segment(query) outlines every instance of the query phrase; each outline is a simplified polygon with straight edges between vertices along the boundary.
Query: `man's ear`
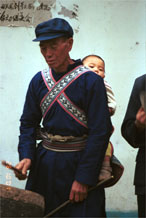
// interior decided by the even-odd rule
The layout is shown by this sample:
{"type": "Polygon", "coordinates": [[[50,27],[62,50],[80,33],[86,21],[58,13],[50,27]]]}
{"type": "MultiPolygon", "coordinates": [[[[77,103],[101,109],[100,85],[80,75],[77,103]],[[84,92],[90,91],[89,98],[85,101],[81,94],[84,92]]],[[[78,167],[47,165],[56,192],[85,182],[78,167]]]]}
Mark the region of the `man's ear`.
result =
{"type": "Polygon", "coordinates": [[[68,50],[69,52],[72,48],[73,44],[73,38],[69,38],[68,41],[68,50]]]}

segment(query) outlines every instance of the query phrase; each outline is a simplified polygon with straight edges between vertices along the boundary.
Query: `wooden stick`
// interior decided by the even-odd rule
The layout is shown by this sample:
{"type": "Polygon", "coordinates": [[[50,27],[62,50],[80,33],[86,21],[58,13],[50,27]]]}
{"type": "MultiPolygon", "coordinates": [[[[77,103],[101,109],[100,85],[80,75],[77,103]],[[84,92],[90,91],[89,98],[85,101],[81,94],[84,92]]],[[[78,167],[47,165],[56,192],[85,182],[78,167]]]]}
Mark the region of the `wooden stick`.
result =
{"type": "Polygon", "coordinates": [[[22,174],[21,170],[18,169],[12,165],[7,162],[3,160],[1,163],[2,163],[2,165],[9,169],[13,170],[14,172],[19,173],[22,177],[27,178],[27,176],[23,174],[22,174]]]}
{"type": "MultiPolygon", "coordinates": [[[[53,210],[43,217],[44,218],[50,217],[51,216],[64,207],[71,202],[69,201],[71,200],[68,200],[66,201],[53,210]]],[[[90,188],[88,191],[89,192],[94,190],[101,185],[114,178],[112,175],[111,177],[110,177],[107,179],[103,180],[96,184],[98,185],[95,186],[90,188]]]]}

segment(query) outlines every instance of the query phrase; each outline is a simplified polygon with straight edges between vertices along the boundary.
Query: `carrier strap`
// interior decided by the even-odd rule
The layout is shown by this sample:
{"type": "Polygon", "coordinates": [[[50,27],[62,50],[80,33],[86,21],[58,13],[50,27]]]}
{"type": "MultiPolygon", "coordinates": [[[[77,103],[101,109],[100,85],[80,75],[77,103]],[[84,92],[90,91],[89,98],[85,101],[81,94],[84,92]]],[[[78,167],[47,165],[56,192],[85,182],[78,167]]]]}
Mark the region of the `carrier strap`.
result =
{"type": "Polygon", "coordinates": [[[40,105],[43,116],[43,119],[53,104],[57,101],[62,108],[72,117],[79,123],[83,126],[87,128],[87,121],[86,116],[84,111],[82,110],[71,101],[64,92],[69,85],[73,83],[76,79],[89,70],[88,68],[81,65],[78,67],[64,75],[60,80],[56,82],[53,77],[51,69],[45,70],[42,71],[42,76],[46,86],[47,86],[48,90],[47,94],[46,94],[42,100],[40,105]]]}

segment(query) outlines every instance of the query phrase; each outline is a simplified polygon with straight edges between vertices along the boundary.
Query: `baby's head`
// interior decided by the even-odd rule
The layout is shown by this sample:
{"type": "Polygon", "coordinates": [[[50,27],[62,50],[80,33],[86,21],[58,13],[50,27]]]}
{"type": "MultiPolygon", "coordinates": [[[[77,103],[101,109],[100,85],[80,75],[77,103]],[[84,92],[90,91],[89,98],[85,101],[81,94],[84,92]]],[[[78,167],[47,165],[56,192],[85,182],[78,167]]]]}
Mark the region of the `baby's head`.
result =
{"type": "Polygon", "coordinates": [[[103,78],[105,77],[105,63],[103,59],[99,56],[95,55],[89,55],[85,57],[84,57],[82,61],[84,66],[87,66],[88,67],[93,71],[103,78]]]}

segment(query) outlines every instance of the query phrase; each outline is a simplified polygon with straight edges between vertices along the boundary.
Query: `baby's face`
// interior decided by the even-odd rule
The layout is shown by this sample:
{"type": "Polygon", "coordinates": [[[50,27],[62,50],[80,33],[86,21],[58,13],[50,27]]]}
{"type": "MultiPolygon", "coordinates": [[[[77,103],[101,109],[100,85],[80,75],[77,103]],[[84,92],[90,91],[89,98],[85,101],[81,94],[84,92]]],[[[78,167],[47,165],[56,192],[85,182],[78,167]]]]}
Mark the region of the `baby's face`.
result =
{"type": "Polygon", "coordinates": [[[103,61],[99,58],[97,57],[92,56],[87,58],[83,61],[83,64],[88,67],[94,72],[96,73],[103,78],[105,77],[105,65],[103,61]]]}

